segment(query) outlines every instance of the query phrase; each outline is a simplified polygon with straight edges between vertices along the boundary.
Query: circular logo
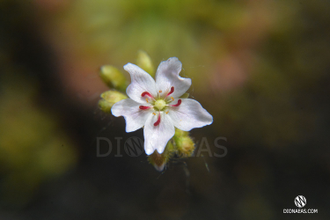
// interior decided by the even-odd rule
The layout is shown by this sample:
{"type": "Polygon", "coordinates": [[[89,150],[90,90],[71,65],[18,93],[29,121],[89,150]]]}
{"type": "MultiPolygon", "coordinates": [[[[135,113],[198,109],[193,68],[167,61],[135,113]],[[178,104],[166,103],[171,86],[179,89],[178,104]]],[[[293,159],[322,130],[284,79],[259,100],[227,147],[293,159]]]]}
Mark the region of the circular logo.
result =
{"type": "Polygon", "coordinates": [[[144,143],[142,139],[138,137],[133,137],[135,136],[131,137],[126,140],[124,145],[124,149],[128,156],[133,157],[137,157],[141,155],[143,153],[144,149],[144,143]]]}
{"type": "Polygon", "coordinates": [[[307,201],[305,197],[301,195],[297,195],[299,196],[295,197],[294,202],[297,207],[300,208],[304,207],[307,203],[307,201]]]}

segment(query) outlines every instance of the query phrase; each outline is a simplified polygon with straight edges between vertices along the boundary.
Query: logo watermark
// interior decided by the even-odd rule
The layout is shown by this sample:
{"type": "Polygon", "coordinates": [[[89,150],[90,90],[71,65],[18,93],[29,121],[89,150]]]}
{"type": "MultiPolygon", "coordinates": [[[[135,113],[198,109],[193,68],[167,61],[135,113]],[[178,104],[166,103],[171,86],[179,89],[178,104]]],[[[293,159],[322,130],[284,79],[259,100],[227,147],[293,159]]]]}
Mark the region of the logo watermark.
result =
{"type": "Polygon", "coordinates": [[[303,208],[307,203],[307,201],[305,197],[301,195],[298,195],[296,198],[295,196],[294,203],[298,208],[303,208]]]}
{"type": "Polygon", "coordinates": [[[299,195],[294,198],[294,202],[295,206],[299,209],[290,209],[292,208],[283,209],[283,213],[286,214],[316,214],[318,213],[318,209],[311,208],[307,209],[302,207],[305,207],[307,204],[307,199],[303,195],[299,195]]]}
{"type": "Polygon", "coordinates": [[[124,149],[127,155],[131,157],[137,157],[141,155],[144,151],[144,143],[142,139],[137,137],[133,137],[135,136],[129,138],[125,141],[124,148],[124,149]]]}
{"type": "MultiPolygon", "coordinates": [[[[144,140],[139,137],[133,136],[125,139],[122,137],[116,137],[112,140],[106,137],[96,137],[96,157],[106,157],[111,155],[115,157],[123,157],[124,154],[130,157],[137,157],[141,156],[144,152],[144,140]],[[114,153],[113,152],[114,145],[116,149],[114,153]]],[[[225,157],[227,155],[228,151],[227,147],[223,146],[223,143],[227,142],[227,137],[217,137],[211,140],[212,139],[203,136],[200,140],[196,140],[195,149],[194,154],[190,157],[198,157],[206,155],[210,157],[214,157],[219,158],[225,157]]]]}

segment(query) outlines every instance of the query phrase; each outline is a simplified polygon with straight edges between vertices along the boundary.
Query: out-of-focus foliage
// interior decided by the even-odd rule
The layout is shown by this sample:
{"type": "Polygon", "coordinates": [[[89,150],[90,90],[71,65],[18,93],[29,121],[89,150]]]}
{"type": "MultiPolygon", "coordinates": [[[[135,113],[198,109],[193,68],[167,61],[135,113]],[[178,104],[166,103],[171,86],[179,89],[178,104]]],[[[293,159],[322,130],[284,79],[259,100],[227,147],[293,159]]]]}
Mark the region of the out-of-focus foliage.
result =
{"type": "MultiPolygon", "coordinates": [[[[109,1],[103,0],[93,1],[83,0],[71,2],[67,8],[58,14],[54,13],[50,23],[42,23],[52,42],[65,54],[74,54],[80,57],[89,57],[90,61],[95,59],[102,60],[103,64],[110,60],[113,64],[130,62],[135,61],[136,52],[142,49],[146,51],[155,63],[173,56],[180,58],[189,76],[196,79],[195,83],[202,79],[200,85],[196,86],[197,92],[208,88],[206,81],[211,75],[220,73],[214,64],[219,62],[233,51],[242,50],[247,52],[254,47],[258,40],[263,39],[269,28],[276,20],[273,7],[275,3],[271,1],[256,2],[252,1],[222,1],[210,0],[206,1],[198,0],[159,1],[149,0],[136,1],[118,0],[109,1]]],[[[44,18],[50,20],[49,15],[40,14],[44,18]]],[[[230,76],[228,84],[236,80],[230,76]]]]}
{"type": "MultiPolygon", "coordinates": [[[[254,3],[247,1],[219,1],[211,0],[207,1],[197,0],[188,1],[184,0],[174,1],[155,1],[151,0],[135,1],[123,1],[119,0],[109,1],[102,0],[92,3],[86,0],[73,3],[63,19],[66,24],[57,23],[63,27],[71,26],[71,33],[78,32],[85,34],[83,35],[73,36],[77,41],[85,44],[79,45],[89,52],[93,51],[97,53],[103,52],[109,54],[109,58],[117,61],[126,59],[133,56],[132,51],[137,51],[142,48],[148,52],[153,59],[165,59],[171,55],[173,56],[193,58],[197,59],[197,55],[202,51],[209,50],[218,54],[227,49],[227,45],[223,45],[223,40],[230,36],[237,37],[229,40],[235,42],[240,36],[242,31],[250,31],[241,29],[247,29],[252,25],[257,25],[261,26],[261,30],[249,30],[252,31],[257,31],[256,35],[263,30],[264,23],[268,24],[273,15],[271,8],[273,3],[271,1],[267,3],[260,2],[254,3]]],[[[212,59],[212,54],[204,54],[198,59],[212,59]]],[[[189,63],[193,62],[186,59],[189,63]]]]}
{"type": "Polygon", "coordinates": [[[43,67],[47,66],[46,60],[37,53],[41,47],[41,42],[34,42],[38,37],[29,35],[35,28],[31,23],[30,7],[24,4],[27,2],[2,0],[0,6],[0,95],[0,204],[11,208],[24,207],[32,200],[42,184],[61,176],[74,167],[77,161],[78,155],[72,140],[60,127],[56,114],[45,107],[40,101],[42,96],[41,92],[45,82],[41,82],[37,78],[43,74],[43,67]]]}
{"type": "MultiPolygon", "coordinates": [[[[233,92],[222,97],[224,101],[219,108],[221,112],[216,119],[222,124],[227,124],[223,132],[236,136],[235,140],[242,144],[253,143],[271,147],[279,150],[285,147],[291,147],[308,142],[312,139],[319,139],[323,134],[316,132],[320,127],[319,117],[327,117],[326,111],[329,107],[324,100],[329,92],[329,88],[326,82],[330,80],[328,70],[330,68],[328,60],[330,56],[330,45],[327,40],[330,35],[330,16],[321,10],[330,9],[330,2],[324,1],[309,2],[305,1],[288,3],[291,7],[286,8],[285,13],[277,15],[278,20],[269,32],[268,37],[259,47],[257,61],[245,86],[233,92]]],[[[280,2],[278,7],[286,5],[288,2],[280,2]]],[[[323,130],[327,127],[324,123],[323,130]]]]}
{"type": "Polygon", "coordinates": [[[76,164],[77,155],[72,143],[64,133],[59,130],[56,122],[56,118],[47,112],[39,108],[34,101],[37,91],[37,84],[25,76],[19,74],[17,78],[8,76],[2,77],[2,82],[0,98],[1,105],[0,110],[0,176],[1,174],[0,188],[1,198],[3,203],[8,203],[12,205],[24,205],[31,199],[35,192],[42,183],[53,178],[61,175],[76,164]]]}

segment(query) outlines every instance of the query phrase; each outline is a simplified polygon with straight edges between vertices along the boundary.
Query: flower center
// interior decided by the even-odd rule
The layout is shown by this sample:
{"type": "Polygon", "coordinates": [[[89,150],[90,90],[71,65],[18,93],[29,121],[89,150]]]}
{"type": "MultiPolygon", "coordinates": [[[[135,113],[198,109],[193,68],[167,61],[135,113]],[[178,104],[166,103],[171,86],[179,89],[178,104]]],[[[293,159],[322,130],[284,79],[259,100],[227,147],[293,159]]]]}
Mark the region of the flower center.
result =
{"type": "Polygon", "coordinates": [[[161,111],[166,107],[167,103],[166,104],[165,100],[160,99],[156,101],[155,100],[154,107],[157,109],[155,110],[161,111]]]}
{"type": "MultiPolygon", "coordinates": [[[[158,126],[160,124],[161,120],[161,111],[165,111],[167,108],[168,107],[179,107],[183,101],[180,99],[179,98],[176,104],[169,104],[172,103],[175,99],[171,96],[170,96],[174,91],[174,87],[172,86],[170,90],[165,97],[161,97],[160,94],[161,92],[162,94],[162,90],[159,90],[159,95],[158,93],[157,98],[154,98],[150,93],[146,91],[141,94],[141,97],[145,97],[147,103],[151,104],[152,105],[142,106],[144,105],[139,106],[140,111],[141,110],[145,110],[154,109],[154,111],[158,111],[158,115],[157,120],[154,124],[154,126],[158,126]]],[[[156,116],[157,115],[156,112],[151,113],[156,116]]],[[[164,112],[167,114],[170,112],[168,111],[164,112]]]]}

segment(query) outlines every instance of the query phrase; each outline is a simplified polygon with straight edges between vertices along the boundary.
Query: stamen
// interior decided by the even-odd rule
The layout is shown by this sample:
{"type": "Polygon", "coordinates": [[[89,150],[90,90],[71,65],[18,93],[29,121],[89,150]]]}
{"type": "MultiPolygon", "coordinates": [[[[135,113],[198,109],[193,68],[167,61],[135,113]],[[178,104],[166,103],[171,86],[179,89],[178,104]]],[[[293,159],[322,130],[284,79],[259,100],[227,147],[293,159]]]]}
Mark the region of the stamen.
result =
{"type": "Polygon", "coordinates": [[[155,111],[154,113],[153,111],[153,115],[156,115],[155,111]]]}
{"type": "Polygon", "coordinates": [[[170,111],[166,111],[166,114],[170,113],[168,112],[170,111]]]}
{"type": "Polygon", "coordinates": [[[139,106],[139,109],[144,110],[150,109],[152,107],[150,106],[141,106],[143,105],[139,106]]]}
{"type": "Polygon", "coordinates": [[[159,90],[159,93],[162,93],[162,90],[159,90]]]}
{"type": "Polygon", "coordinates": [[[174,101],[174,99],[175,98],[171,97],[172,101],[174,101]]]}
{"type": "Polygon", "coordinates": [[[167,95],[166,97],[170,95],[174,92],[174,87],[172,86],[170,91],[167,95]]]}
{"type": "Polygon", "coordinates": [[[161,120],[160,113],[158,115],[158,119],[157,120],[154,124],[154,126],[158,126],[159,125],[161,120]]]}
{"type": "Polygon", "coordinates": [[[173,105],[169,105],[172,107],[178,107],[181,103],[182,102],[181,99],[179,99],[177,104],[173,105]]]}
{"type": "Polygon", "coordinates": [[[147,104],[149,101],[147,97],[146,100],[147,104]]]}
{"type": "Polygon", "coordinates": [[[153,97],[149,92],[146,91],[141,94],[142,97],[149,96],[150,98],[154,98],[153,97]]]}

